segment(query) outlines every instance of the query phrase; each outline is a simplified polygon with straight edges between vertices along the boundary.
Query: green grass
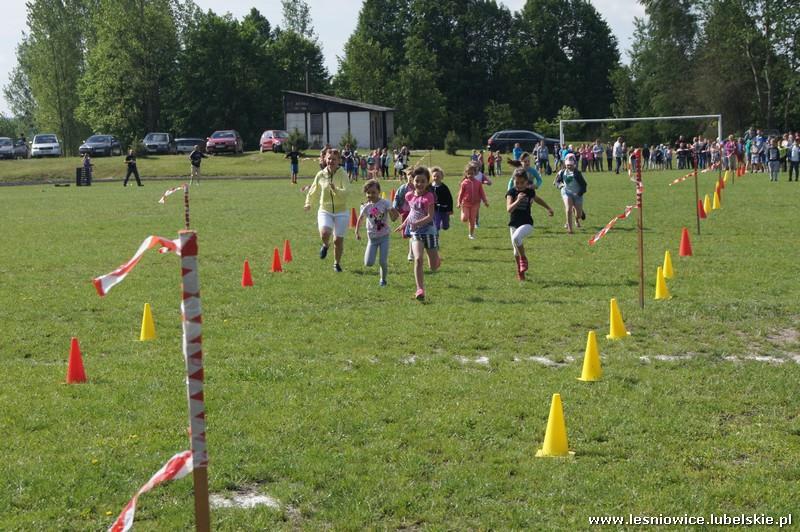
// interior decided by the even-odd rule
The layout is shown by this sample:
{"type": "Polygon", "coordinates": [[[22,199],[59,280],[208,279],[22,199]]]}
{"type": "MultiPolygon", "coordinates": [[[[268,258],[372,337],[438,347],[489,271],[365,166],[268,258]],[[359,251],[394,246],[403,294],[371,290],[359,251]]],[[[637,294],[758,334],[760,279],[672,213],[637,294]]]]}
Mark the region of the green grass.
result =
{"type": "MultiPolygon", "coordinates": [[[[364,244],[348,236],[341,275],[317,257],[316,216],[302,211],[303,195],[285,181],[209,181],[192,188],[192,220],[199,237],[211,492],[220,493],[250,487],[279,499],[285,509],[212,509],[213,528],[220,530],[324,529],[585,530],[591,515],[691,515],[761,513],[778,516],[795,511],[800,492],[800,425],[798,309],[795,196],[800,185],[749,176],[724,189],[722,209],[714,212],[695,235],[692,182],[667,186],[681,171],[648,173],[645,192],[646,306],[639,310],[635,219],[623,220],[595,247],[587,239],[634,199],[627,176],[588,174],[587,228],[566,236],[557,192],[547,183],[541,196],[557,210],[555,219],[536,208],[537,229],[526,242],[532,266],[528,282],[515,281],[501,185],[489,188],[491,207],[482,210],[478,241],[469,241],[460,222],[442,235],[443,271],[426,277],[428,299],[424,305],[412,300],[413,279],[403,240],[392,240],[389,287],[379,289],[377,271],[361,266],[364,244]],[[561,393],[573,460],[538,459],[552,394],[561,393]],[[577,381],[588,330],[598,330],[604,378],[593,385],[577,381]],[[655,271],[669,248],[677,276],[668,282],[673,300],[653,302],[655,271]],[[609,298],[618,298],[631,338],[618,342],[606,341],[609,298]],[[268,274],[272,249],[290,238],[295,259],[282,274],[268,274]],[[676,256],[682,226],[692,229],[693,258],[676,256]],[[243,260],[250,259],[256,287],[244,290],[239,285],[243,260]],[[770,365],[743,358],[757,353],[787,361],[770,365]],[[549,368],[527,359],[539,355],[563,364],[549,368]],[[682,356],[678,361],[656,361],[656,355],[682,356]],[[458,362],[485,356],[489,364],[458,362]]],[[[40,185],[2,188],[3,244],[0,248],[0,456],[0,530],[100,530],[108,527],[134,492],[173,454],[188,447],[184,369],[180,345],[178,258],[150,251],[125,281],[101,300],[89,281],[126,261],[147,235],[173,236],[183,223],[179,197],[156,203],[168,182],[130,189],[104,183],[85,188],[40,185]],[[80,337],[89,384],[63,386],[70,337],[80,337]],[[159,339],[138,343],[143,303],[152,304],[159,339]]],[[[139,502],[136,530],[184,530],[193,527],[192,482],[188,477],[144,495],[139,502]]],[[[454,160],[446,182],[456,191],[461,160],[454,160]]],[[[713,191],[713,174],[701,174],[701,193],[713,191]]]]}
{"type": "MultiPolygon", "coordinates": [[[[260,176],[277,177],[290,175],[289,162],[282,153],[271,153],[247,152],[240,155],[228,155],[210,156],[202,162],[202,172],[204,176],[260,176]]],[[[70,180],[75,180],[75,168],[82,166],[82,160],[76,157],[19,160],[0,160],[0,183],[27,182],[31,183],[70,180]]],[[[188,154],[164,155],[141,156],[137,158],[139,172],[143,178],[188,176],[189,170],[188,154]]],[[[451,156],[442,151],[417,151],[412,153],[411,163],[442,165],[447,172],[460,175],[467,160],[464,155],[471,152],[463,151],[457,156],[451,156]]],[[[122,156],[113,157],[95,157],[91,159],[94,166],[93,175],[94,179],[124,179],[127,167],[122,156]]],[[[305,152],[311,159],[300,161],[300,177],[312,177],[320,170],[317,161],[319,151],[310,149],[305,152]]]]}

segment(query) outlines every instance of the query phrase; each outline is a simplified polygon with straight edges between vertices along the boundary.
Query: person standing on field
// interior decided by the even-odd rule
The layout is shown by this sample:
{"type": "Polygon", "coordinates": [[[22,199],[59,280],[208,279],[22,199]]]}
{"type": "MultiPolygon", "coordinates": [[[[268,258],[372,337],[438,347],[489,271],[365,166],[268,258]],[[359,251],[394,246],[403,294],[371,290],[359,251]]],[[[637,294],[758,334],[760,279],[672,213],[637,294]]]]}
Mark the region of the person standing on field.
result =
{"type": "Polygon", "coordinates": [[[138,186],[143,186],[141,182],[137,167],[136,158],[134,151],[130,149],[125,159],[125,163],[127,164],[127,169],[126,176],[123,183],[123,186],[127,186],[128,181],[131,175],[133,174],[136,180],[138,186]]]}
{"type": "Polygon", "coordinates": [[[190,152],[189,158],[191,162],[191,170],[189,184],[194,184],[195,178],[199,186],[201,173],[200,169],[202,159],[207,157],[200,149],[200,145],[196,145],[191,153],[190,152]]]}

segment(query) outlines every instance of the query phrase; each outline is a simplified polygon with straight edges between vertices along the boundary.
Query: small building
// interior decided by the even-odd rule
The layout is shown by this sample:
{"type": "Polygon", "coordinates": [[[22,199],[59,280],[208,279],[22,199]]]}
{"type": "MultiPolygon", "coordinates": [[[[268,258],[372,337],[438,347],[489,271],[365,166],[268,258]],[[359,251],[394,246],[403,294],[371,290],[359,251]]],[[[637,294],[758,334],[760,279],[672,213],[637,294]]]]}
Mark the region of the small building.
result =
{"type": "Polygon", "coordinates": [[[327,143],[337,147],[341,138],[349,131],[361,149],[376,149],[386,147],[394,135],[394,109],[316,93],[306,93],[284,90],[283,95],[284,119],[285,129],[290,132],[296,129],[305,135],[311,147],[318,148],[327,143]]]}

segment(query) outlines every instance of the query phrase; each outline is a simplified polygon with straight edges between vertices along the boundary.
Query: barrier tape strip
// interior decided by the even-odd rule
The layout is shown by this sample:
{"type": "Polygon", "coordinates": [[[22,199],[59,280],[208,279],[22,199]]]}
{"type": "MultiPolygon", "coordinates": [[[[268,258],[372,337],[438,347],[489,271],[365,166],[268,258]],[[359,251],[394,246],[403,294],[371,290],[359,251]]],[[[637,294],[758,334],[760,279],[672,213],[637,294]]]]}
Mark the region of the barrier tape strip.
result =
{"type": "Polygon", "coordinates": [[[159,253],[173,252],[180,256],[180,244],[178,240],[172,240],[157,236],[149,236],[144,241],[131,259],[110,273],[94,278],[93,283],[98,293],[101,297],[106,295],[111,288],[123,281],[128,274],[136,265],[146,251],[160,245],[159,253]]]}
{"type": "Polygon", "coordinates": [[[159,198],[158,203],[163,204],[165,204],[165,201],[167,197],[176,192],[184,190],[187,185],[188,184],[184,184],[171,188],[164,192],[160,199],[159,198]]]}
{"type": "Polygon", "coordinates": [[[589,245],[593,245],[608,233],[614,226],[618,221],[627,218],[636,206],[632,205],[627,205],[623,213],[615,217],[602,229],[594,236],[588,241],[589,245]]]}
{"type": "Polygon", "coordinates": [[[175,455],[141,487],[124,508],[116,520],[108,530],[111,532],[127,532],[133,525],[135,511],[138,497],[164,482],[182,478],[191,472],[193,468],[192,451],[184,451],[175,455]]]}

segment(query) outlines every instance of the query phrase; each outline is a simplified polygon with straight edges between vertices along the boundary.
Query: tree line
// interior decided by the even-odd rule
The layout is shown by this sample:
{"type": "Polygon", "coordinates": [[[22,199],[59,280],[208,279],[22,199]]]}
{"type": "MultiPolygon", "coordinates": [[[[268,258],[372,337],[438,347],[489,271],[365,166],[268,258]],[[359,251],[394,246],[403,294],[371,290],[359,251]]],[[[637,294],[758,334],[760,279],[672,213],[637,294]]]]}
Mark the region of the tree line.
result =
{"type": "MultiPolygon", "coordinates": [[[[619,46],[603,16],[586,0],[528,0],[517,13],[492,0],[364,0],[335,74],[328,73],[304,0],[282,0],[282,25],[272,23],[254,7],[242,20],[200,9],[190,0],[28,0],[27,29],[17,49],[17,64],[3,90],[15,117],[0,119],[0,130],[58,132],[70,153],[91,132],[111,133],[132,145],[149,130],[203,136],[218,128],[237,128],[252,148],[262,130],[283,125],[281,90],[321,92],[394,108],[397,136],[417,147],[442,146],[449,131],[465,145],[478,146],[495,130],[506,128],[536,129],[553,136],[559,118],[723,113],[726,131],[741,130],[750,125],[781,129],[796,128],[800,117],[800,12],[793,3],[774,0],[640,0],[647,17],[637,21],[629,65],[621,64],[619,46]]],[[[643,142],[713,125],[648,122],[626,127],[608,126],[603,135],[624,133],[643,142]]],[[[572,134],[594,134],[593,129],[572,134]]]]}

